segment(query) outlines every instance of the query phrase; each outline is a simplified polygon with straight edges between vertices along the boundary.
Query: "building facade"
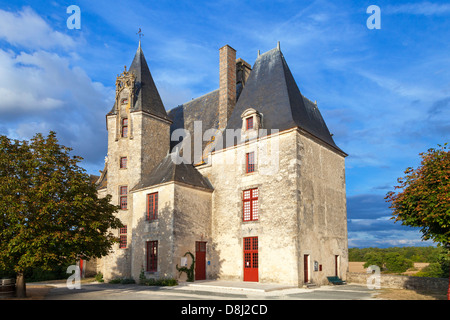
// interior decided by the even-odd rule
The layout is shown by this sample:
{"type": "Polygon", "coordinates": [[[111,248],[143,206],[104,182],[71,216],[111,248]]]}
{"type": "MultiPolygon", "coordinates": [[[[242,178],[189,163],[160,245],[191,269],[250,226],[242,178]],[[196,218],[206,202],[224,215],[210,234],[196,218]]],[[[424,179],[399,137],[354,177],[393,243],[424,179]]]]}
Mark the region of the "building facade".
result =
{"type": "Polygon", "coordinates": [[[112,202],[121,207],[117,215],[126,227],[116,231],[120,241],[107,256],[97,262],[97,269],[106,280],[114,278],[139,278],[142,274],[149,278],[169,277],[185,280],[186,276],[178,272],[177,267],[192,265],[190,252],[195,259],[195,279],[222,279],[286,284],[300,286],[308,283],[325,284],[328,276],[346,277],[348,261],[345,174],[345,153],[334,142],[316,104],[301,94],[279,47],[258,55],[253,67],[242,59],[236,59],[236,51],[227,45],[219,50],[220,83],[218,89],[167,111],[162,102],[140,45],[129,69],[117,76],[115,104],[106,117],[108,136],[108,153],[103,171],[97,182],[99,195],[112,194],[112,202]]]}

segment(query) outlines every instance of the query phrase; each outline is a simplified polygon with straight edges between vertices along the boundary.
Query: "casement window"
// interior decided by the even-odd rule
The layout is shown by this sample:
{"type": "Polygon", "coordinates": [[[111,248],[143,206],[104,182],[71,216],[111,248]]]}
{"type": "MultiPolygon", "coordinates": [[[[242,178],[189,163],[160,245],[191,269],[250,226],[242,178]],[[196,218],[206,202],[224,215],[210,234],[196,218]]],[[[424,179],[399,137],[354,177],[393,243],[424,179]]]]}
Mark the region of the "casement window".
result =
{"type": "Polygon", "coordinates": [[[126,210],[127,208],[127,186],[120,186],[119,189],[119,201],[120,209],[122,210],[126,210]]]}
{"type": "Polygon", "coordinates": [[[150,194],[147,195],[147,215],[146,219],[150,221],[152,220],[156,220],[158,217],[158,192],[150,194]]]}
{"type": "Polygon", "coordinates": [[[125,225],[124,227],[119,229],[119,236],[120,240],[119,244],[119,248],[127,248],[127,226],[125,225]]]}
{"type": "Polygon", "coordinates": [[[122,120],[121,127],[121,136],[124,137],[128,137],[128,120],[127,118],[123,118],[122,120]]]}
{"type": "Polygon", "coordinates": [[[255,161],[254,152],[249,152],[251,153],[246,153],[246,173],[250,173],[255,171],[255,161]]]}
{"type": "Polygon", "coordinates": [[[243,193],[243,221],[254,221],[258,220],[258,188],[252,188],[254,189],[244,190],[243,193]]]}
{"type": "Polygon", "coordinates": [[[253,128],[253,117],[248,117],[250,118],[246,118],[246,130],[254,129],[253,128]]]}
{"type": "Polygon", "coordinates": [[[121,157],[120,160],[120,169],[127,169],[127,157],[121,157]]]}
{"type": "Polygon", "coordinates": [[[146,271],[149,272],[156,272],[157,270],[158,250],[158,241],[147,241],[147,253],[146,261],[147,259],[146,271]]]}

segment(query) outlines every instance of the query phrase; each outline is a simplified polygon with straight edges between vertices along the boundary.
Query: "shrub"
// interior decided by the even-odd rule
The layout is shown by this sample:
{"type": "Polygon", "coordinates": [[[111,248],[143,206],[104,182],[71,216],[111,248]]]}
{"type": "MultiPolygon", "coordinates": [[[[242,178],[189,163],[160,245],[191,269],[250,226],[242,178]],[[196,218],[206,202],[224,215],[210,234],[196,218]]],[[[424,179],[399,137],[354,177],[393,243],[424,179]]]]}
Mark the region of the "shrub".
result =
{"type": "Polygon", "coordinates": [[[101,272],[98,272],[95,276],[95,280],[98,282],[104,282],[103,275],[101,272]]]}
{"type": "Polygon", "coordinates": [[[161,278],[157,279],[152,278],[148,279],[141,279],[140,283],[141,285],[154,286],[174,286],[178,285],[178,281],[176,279],[172,278],[161,278]]]}

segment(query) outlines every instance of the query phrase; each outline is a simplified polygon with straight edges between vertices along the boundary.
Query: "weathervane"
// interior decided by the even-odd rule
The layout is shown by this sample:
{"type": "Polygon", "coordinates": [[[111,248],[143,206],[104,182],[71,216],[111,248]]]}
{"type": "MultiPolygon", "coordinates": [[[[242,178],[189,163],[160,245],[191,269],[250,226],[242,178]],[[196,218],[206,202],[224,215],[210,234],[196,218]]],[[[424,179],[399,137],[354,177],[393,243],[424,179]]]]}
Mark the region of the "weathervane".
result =
{"type": "Polygon", "coordinates": [[[141,39],[143,35],[144,37],[144,35],[141,30],[141,29],[140,27],[138,33],[136,33],[139,37],[139,42],[141,39]]]}

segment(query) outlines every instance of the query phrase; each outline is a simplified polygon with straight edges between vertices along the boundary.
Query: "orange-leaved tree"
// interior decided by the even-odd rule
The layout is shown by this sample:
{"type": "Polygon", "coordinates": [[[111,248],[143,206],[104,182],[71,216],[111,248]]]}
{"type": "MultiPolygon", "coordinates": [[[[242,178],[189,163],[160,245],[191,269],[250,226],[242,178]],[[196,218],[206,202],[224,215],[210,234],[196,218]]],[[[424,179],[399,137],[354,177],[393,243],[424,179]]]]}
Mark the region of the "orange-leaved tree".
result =
{"type": "MultiPolygon", "coordinates": [[[[447,248],[450,255],[450,153],[446,142],[442,147],[440,144],[438,149],[431,148],[426,152],[420,154],[422,160],[420,166],[415,169],[410,167],[406,169],[404,177],[398,179],[399,185],[394,187],[397,192],[389,192],[385,198],[390,204],[390,208],[393,209],[393,218],[396,222],[401,221],[402,225],[420,228],[423,240],[431,240],[447,248]]],[[[450,301],[450,279],[449,277],[448,298],[450,301]]]]}

